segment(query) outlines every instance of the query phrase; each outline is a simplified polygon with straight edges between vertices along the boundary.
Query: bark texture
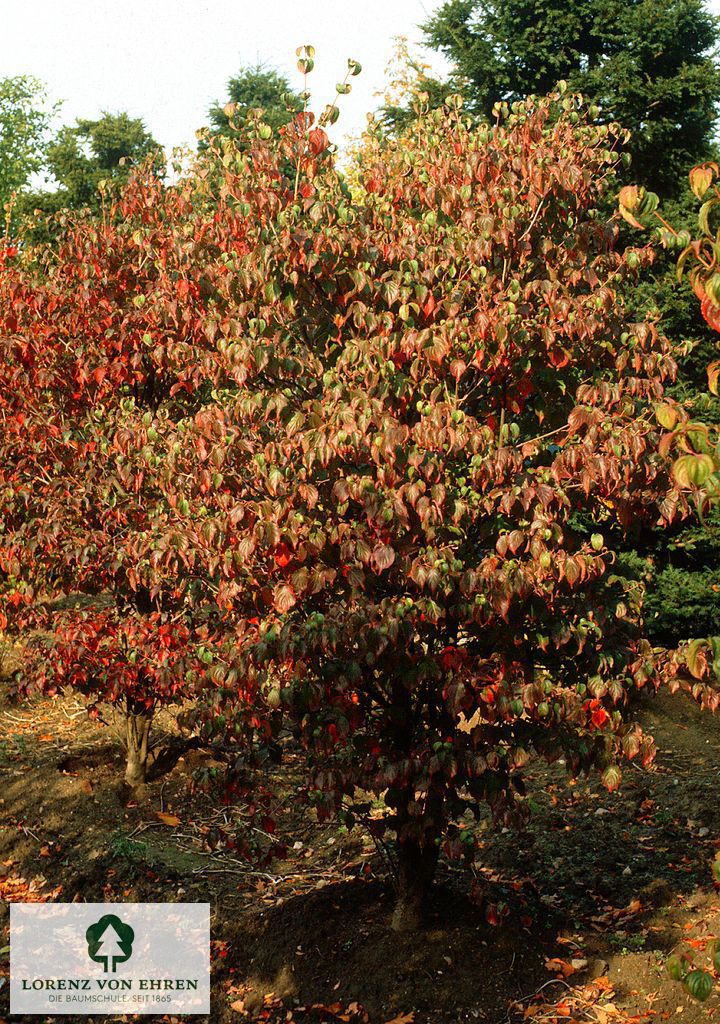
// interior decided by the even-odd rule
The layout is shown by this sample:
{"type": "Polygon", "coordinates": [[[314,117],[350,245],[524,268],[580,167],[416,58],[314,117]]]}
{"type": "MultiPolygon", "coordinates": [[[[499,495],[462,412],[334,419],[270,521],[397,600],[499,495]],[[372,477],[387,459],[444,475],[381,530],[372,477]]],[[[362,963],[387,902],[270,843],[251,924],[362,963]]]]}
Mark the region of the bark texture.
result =
{"type": "Polygon", "coordinates": [[[126,765],[125,780],[130,786],[135,787],[144,784],[146,777],[149,735],[153,712],[142,705],[128,702],[126,713],[126,765]]]}

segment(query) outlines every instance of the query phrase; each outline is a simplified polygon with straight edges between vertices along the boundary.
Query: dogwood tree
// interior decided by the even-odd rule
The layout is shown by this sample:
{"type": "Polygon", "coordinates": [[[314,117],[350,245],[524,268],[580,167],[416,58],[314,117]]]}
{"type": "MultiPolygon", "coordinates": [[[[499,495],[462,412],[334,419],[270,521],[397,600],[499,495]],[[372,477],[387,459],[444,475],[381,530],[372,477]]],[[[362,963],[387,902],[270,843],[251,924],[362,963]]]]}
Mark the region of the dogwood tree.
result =
{"type": "MultiPolygon", "coordinates": [[[[694,166],[689,175],[690,188],[700,203],[696,238],[686,230],[677,230],[662,214],[657,196],[640,186],[627,186],[620,190],[618,198],[620,215],[632,226],[640,230],[654,227],[659,243],[678,253],[677,276],[680,282],[686,277],[700,304],[702,315],[711,328],[720,332],[720,275],[717,266],[720,249],[720,232],[717,227],[717,210],[720,205],[719,168],[715,162],[694,166]]],[[[688,493],[693,491],[700,511],[717,502],[720,491],[720,441],[716,424],[694,421],[682,407],[661,405],[658,410],[658,418],[664,429],[660,450],[674,454],[673,474],[677,484],[688,493]]],[[[705,707],[716,710],[720,701],[720,637],[696,638],[681,646],[676,655],[678,673],[673,685],[686,687],[705,707]]],[[[708,365],[708,388],[717,396],[720,376],[720,359],[708,365]]]]}
{"type": "Polygon", "coordinates": [[[203,666],[202,642],[185,612],[179,538],[174,531],[178,499],[162,474],[167,427],[200,405],[224,377],[208,335],[206,314],[213,301],[213,273],[223,273],[227,253],[243,246],[243,228],[230,208],[194,209],[188,183],[168,188],[150,171],[137,173],[108,204],[99,220],[84,214],[66,214],[53,247],[10,247],[0,266],[0,408],[4,424],[0,440],[0,569],[4,577],[4,614],[17,632],[30,633],[26,679],[50,691],[68,686],[87,696],[92,707],[107,701],[126,714],[127,781],[134,784],[144,780],[151,718],[156,707],[185,698],[203,666]]]}
{"type": "MultiPolygon", "coordinates": [[[[327,146],[327,135],[303,113],[280,146],[268,141],[273,132],[256,111],[241,129],[254,150],[245,156],[235,140],[216,138],[177,185],[165,186],[148,165],[110,193],[100,216],[69,211],[56,220],[53,246],[9,245],[0,253],[0,406],[4,427],[0,440],[0,571],[3,575],[3,622],[15,631],[31,634],[26,678],[50,691],[67,685],[88,696],[92,707],[107,701],[126,715],[127,781],[134,784],[144,780],[151,718],[157,706],[189,698],[210,657],[203,643],[218,608],[213,589],[194,572],[195,554],[177,528],[191,510],[172,468],[173,449],[184,450],[184,429],[202,407],[239,394],[248,376],[235,343],[241,332],[258,338],[259,323],[252,319],[238,266],[248,253],[260,257],[277,213],[309,188],[296,177],[306,153],[312,162],[327,146]],[[238,173],[253,176],[259,186],[246,200],[234,189],[238,173]],[[291,175],[283,193],[283,175],[291,175]]],[[[193,489],[202,494],[216,486],[222,455],[212,464],[193,465],[193,489]]],[[[198,516],[204,550],[214,551],[215,532],[202,501],[191,511],[198,516]]],[[[203,445],[194,439],[193,453],[202,460],[203,445]]],[[[348,77],[360,69],[350,61],[348,77]]]]}
{"type": "Polygon", "coordinates": [[[618,754],[649,760],[653,743],[622,715],[629,691],[661,681],[666,666],[643,638],[642,590],[614,570],[614,543],[638,519],[662,525],[685,513],[688,502],[661,450],[659,417],[675,407],[663,390],[675,371],[673,352],[654,324],[626,321],[619,286],[653,258],[649,249],[615,249],[619,229],[597,213],[624,138],[619,128],[586,124],[579,100],[562,93],[498,109],[496,125],[471,129],[457,99],[417,123],[412,135],[391,143],[375,133],[362,152],[360,199],[353,202],[322,130],[306,120],[227,168],[223,188],[253,211],[252,238],[220,287],[222,349],[242,383],[235,395],[203,407],[173,447],[172,473],[188,504],[183,541],[223,616],[208,648],[213,661],[202,727],[225,745],[270,738],[283,722],[290,725],[308,755],[307,801],[321,817],[361,814],[369,795],[383,797],[385,813],[368,821],[373,830],[393,835],[399,896],[393,922],[398,930],[415,926],[442,848],[455,857],[470,847],[463,817],[486,801],[501,821],[523,812],[522,769],[532,751],[565,762],[572,773],[598,766],[610,790],[619,784],[618,754]],[[219,474],[202,486],[197,462],[219,474]]]}

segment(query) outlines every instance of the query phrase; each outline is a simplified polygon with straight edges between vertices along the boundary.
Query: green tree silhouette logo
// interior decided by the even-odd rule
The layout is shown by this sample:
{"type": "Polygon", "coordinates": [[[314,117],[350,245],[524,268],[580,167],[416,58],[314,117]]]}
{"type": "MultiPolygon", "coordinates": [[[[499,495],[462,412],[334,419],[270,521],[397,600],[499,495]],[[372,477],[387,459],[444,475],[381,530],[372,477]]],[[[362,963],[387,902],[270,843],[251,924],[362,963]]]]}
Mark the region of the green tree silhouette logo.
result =
{"type": "Polygon", "coordinates": [[[88,955],[92,961],[103,964],[105,972],[115,972],[117,964],[129,960],[132,954],[132,947],[134,939],[134,930],[111,913],[102,917],[86,930],[86,939],[88,946],[88,955]]]}

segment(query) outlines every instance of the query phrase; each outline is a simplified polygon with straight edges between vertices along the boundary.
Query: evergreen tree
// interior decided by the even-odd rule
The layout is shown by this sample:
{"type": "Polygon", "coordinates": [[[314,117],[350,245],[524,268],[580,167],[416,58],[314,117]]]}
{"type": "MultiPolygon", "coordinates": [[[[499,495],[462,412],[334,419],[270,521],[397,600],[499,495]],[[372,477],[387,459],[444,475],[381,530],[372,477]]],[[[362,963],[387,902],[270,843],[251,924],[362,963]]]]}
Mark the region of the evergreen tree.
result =
{"type": "Polygon", "coordinates": [[[212,133],[237,138],[239,134],[238,128],[251,109],[263,109],[263,120],[275,130],[289,122],[295,112],[302,109],[303,101],[284,76],[260,64],[241,69],[238,75],[229,79],[227,86],[227,99],[223,102],[217,102],[210,108],[209,115],[212,133]]]}
{"type": "MultiPolygon", "coordinates": [[[[126,113],[112,114],[104,112],[98,120],[78,119],[75,125],[62,127],[47,149],[46,166],[49,173],[57,183],[58,189],[29,197],[25,204],[26,209],[39,208],[45,213],[53,213],[61,209],[97,208],[100,203],[99,186],[102,181],[126,181],[132,167],[159,153],[160,145],[148,131],[141,119],[132,118],[126,113]]],[[[163,162],[158,156],[158,167],[163,162]]]]}

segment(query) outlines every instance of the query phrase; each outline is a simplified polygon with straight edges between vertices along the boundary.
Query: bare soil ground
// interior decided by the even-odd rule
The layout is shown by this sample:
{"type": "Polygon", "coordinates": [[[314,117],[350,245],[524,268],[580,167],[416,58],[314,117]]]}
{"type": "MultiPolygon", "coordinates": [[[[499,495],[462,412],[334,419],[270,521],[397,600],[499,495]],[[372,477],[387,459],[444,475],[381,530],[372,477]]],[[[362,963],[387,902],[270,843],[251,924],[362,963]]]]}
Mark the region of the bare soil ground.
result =
{"type": "MultiPolygon", "coordinates": [[[[664,1021],[698,1024],[720,1016],[718,995],[702,1006],[689,999],[663,966],[674,948],[690,949],[704,965],[703,947],[720,931],[720,897],[708,866],[720,844],[720,724],[680,696],[648,699],[637,711],[661,751],[649,771],[628,765],[621,791],[610,795],[593,780],[568,784],[560,768],[534,763],[529,772],[534,814],[522,832],[495,829],[487,818],[478,824],[479,856],[473,868],[443,865],[426,925],[418,935],[400,937],[389,930],[390,891],[386,865],[366,832],[317,824],[295,798],[301,771],[291,754],[275,772],[278,791],[276,838],[254,832],[241,818],[236,822],[251,842],[284,844],[287,855],[259,869],[217,841],[239,813],[187,792],[190,776],[206,759],[200,750],[158,762],[144,792],[133,799],[120,781],[123,755],[109,729],[86,718],[81,705],[69,698],[0,704],[0,948],[8,946],[9,904],[14,901],[208,901],[212,906],[213,1023],[342,1021],[369,1024],[439,1024],[579,1021],[600,1024],[664,1021]]],[[[7,1012],[7,953],[0,952],[0,1021],[7,1012]]]]}

